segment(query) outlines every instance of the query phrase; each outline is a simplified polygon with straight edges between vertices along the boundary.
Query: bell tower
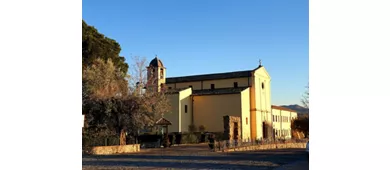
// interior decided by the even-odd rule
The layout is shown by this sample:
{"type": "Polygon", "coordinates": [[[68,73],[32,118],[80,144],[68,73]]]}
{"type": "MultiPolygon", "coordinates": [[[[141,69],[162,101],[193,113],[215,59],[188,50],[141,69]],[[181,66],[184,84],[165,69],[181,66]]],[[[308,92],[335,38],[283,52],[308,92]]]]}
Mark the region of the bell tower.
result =
{"type": "Polygon", "coordinates": [[[157,90],[159,93],[161,90],[161,88],[164,88],[166,76],[166,69],[163,65],[162,61],[157,56],[152,60],[147,68],[147,75],[148,85],[148,89],[155,90],[157,90]]]}

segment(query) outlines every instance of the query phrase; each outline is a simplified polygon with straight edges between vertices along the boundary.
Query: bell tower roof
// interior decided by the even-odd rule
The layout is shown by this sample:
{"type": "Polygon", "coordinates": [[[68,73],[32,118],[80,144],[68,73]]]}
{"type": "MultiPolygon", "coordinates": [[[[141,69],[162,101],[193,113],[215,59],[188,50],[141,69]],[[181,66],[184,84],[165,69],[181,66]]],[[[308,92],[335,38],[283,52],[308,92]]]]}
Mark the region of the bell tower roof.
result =
{"type": "Polygon", "coordinates": [[[149,65],[149,67],[164,67],[162,62],[159,58],[158,60],[157,54],[156,57],[152,60],[151,61],[149,65]]]}

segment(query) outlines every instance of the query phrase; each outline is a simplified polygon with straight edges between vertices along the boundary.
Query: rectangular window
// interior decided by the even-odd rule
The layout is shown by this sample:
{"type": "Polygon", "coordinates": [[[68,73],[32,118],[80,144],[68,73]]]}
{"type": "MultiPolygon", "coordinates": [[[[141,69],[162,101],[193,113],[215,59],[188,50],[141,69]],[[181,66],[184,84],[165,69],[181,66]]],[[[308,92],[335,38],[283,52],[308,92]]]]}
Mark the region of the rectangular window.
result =
{"type": "Polygon", "coordinates": [[[172,89],[172,87],[168,87],[168,89],[172,89]]]}
{"type": "Polygon", "coordinates": [[[214,89],[215,87],[215,85],[213,84],[211,84],[211,89],[214,89]]]}
{"type": "Polygon", "coordinates": [[[237,88],[238,87],[238,83],[236,82],[234,82],[234,88],[237,88]]]}
{"type": "Polygon", "coordinates": [[[248,125],[248,117],[246,117],[246,125],[248,125]]]}
{"type": "Polygon", "coordinates": [[[188,107],[187,109],[187,105],[185,105],[185,113],[187,113],[188,107]]]}

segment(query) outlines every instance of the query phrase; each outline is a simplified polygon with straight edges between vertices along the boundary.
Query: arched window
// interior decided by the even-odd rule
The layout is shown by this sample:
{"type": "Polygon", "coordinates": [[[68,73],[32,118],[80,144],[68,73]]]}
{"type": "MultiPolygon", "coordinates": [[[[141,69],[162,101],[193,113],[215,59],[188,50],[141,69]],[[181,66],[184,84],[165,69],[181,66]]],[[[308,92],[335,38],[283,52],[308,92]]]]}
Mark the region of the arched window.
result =
{"type": "Polygon", "coordinates": [[[160,79],[163,79],[164,77],[164,71],[162,67],[160,70],[160,79]]]}

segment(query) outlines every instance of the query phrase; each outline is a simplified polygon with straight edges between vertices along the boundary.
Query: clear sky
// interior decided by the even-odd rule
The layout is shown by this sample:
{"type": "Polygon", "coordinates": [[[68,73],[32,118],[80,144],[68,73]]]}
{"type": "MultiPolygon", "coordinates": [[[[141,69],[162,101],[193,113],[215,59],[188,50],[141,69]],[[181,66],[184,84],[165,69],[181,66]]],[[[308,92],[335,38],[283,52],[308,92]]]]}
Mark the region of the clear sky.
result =
{"type": "Polygon", "coordinates": [[[131,56],[138,56],[145,57],[150,61],[157,54],[167,69],[167,77],[236,71],[253,69],[258,66],[260,59],[272,78],[271,85],[271,97],[273,105],[300,104],[301,97],[309,80],[309,50],[308,0],[175,0],[83,0],[82,17],[88,24],[93,26],[106,36],[116,40],[122,47],[121,55],[126,57],[128,63],[131,63],[131,56]]]}

